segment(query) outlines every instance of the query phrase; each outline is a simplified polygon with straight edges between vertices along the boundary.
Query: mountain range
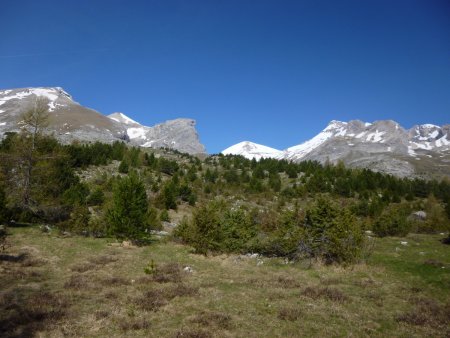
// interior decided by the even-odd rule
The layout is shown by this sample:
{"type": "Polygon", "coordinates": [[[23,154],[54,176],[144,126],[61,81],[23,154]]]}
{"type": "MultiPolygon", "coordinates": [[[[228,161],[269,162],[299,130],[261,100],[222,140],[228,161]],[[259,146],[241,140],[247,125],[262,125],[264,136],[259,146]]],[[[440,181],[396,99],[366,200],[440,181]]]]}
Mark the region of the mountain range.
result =
{"type": "MultiPolygon", "coordinates": [[[[349,122],[331,121],[327,127],[310,140],[283,150],[279,150],[266,146],[247,141],[236,144],[222,151],[223,154],[236,154],[251,159],[271,158],[295,161],[313,160],[323,163],[336,163],[340,161],[351,167],[362,167],[393,174],[402,177],[435,177],[450,176],[450,125],[437,126],[430,124],[417,125],[409,129],[405,129],[396,122],[391,120],[377,121],[370,123],[354,120],[349,122]]],[[[37,97],[44,97],[48,100],[49,122],[49,129],[62,143],[69,143],[73,141],[90,142],[100,141],[110,143],[119,139],[135,146],[158,148],[169,148],[192,154],[206,154],[205,146],[200,143],[194,120],[183,118],[167,121],[154,126],[145,126],[118,112],[106,116],[92,109],[82,106],[73,99],[71,95],[59,87],[37,87],[0,90],[0,139],[7,132],[20,131],[19,121],[21,114],[32,107],[37,97]]]]}
{"type": "Polygon", "coordinates": [[[313,160],[323,163],[335,163],[342,161],[349,167],[363,167],[378,171],[390,173],[401,177],[414,176],[419,177],[450,176],[450,125],[438,126],[430,124],[418,125],[406,130],[396,122],[391,120],[376,121],[371,123],[354,120],[349,122],[331,121],[326,128],[310,140],[283,150],[279,150],[247,141],[241,142],[222,151],[223,154],[232,154],[241,155],[250,159],[272,158],[296,161],[313,160]]]}
{"type": "Polygon", "coordinates": [[[59,87],[40,87],[38,88],[27,88],[0,90],[0,137],[6,133],[20,130],[18,123],[22,113],[32,107],[37,97],[44,97],[48,100],[49,122],[49,129],[62,143],[69,143],[75,140],[86,142],[92,142],[97,141],[110,143],[118,140],[122,140],[136,146],[160,148],[165,147],[192,154],[205,153],[205,147],[200,143],[194,120],[181,118],[164,122],[154,126],[144,126],[120,113],[116,113],[106,116],[92,109],[83,106],[73,100],[72,96],[59,87]]]}

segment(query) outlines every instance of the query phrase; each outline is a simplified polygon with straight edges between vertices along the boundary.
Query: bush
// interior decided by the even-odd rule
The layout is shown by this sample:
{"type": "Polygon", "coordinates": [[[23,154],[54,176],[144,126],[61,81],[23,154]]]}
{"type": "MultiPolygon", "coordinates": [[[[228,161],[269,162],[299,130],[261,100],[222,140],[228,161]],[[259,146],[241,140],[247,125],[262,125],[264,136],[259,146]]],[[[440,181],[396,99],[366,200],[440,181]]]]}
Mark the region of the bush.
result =
{"type": "Polygon", "coordinates": [[[360,257],[364,243],[364,238],[360,227],[355,217],[348,208],[339,208],[329,200],[324,198],[319,198],[313,206],[307,211],[305,221],[305,229],[302,238],[299,243],[298,254],[318,258],[324,259],[326,263],[351,263],[355,261],[360,257]]]}
{"type": "Polygon", "coordinates": [[[164,222],[170,222],[170,218],[167,210],[165,209],[163,209],[160,215],[160,220],[164,222]]]}
{"type": "Polygon", "coordinates": [[[145,240],[148,239],[147,231],[149,227],[148,222],[148,204],[146,191],[144,185],[135,172],[131,172],[129,176],[118,180],[113,190],[113,205],[108,211],[107,216],[109,223],[109,233],[114,236],[120,239],[145,240]]]}
{"type": "Polygon", "coordinates": [[[129,171],[129,165],[127,161],[126,160],[122,160],[120,164],[118,169],[119,173],[127,174],[129,171]]]}
{"type": "Polygon", "coordinates": [[[380,217],[376,219],[373,225],[373,232],[380,237],[391,236],[404,236],[408,234],[411,229],[412,225],[407,218],[410,212],[409,206],[404,205],[392,204],[384,210],[380,217]]]}
{"type": "Polygon", "coordinates": [[[87,203],[88,205],[93,206],[102,205],[104,201],[105,197],[103,191],[99,188],[97,188],[91,193],[87,199],[87,203]]]}

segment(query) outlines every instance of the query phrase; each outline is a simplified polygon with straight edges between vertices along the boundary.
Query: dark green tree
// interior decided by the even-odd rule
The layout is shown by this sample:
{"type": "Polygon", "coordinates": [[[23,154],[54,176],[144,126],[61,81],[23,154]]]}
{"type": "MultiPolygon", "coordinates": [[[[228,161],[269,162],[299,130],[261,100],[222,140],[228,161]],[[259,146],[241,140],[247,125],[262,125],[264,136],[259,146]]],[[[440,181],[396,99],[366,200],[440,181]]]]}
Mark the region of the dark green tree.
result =
{"type": "Polygon", "coordinates": [[[148,237],[146,232],[149,228],[148,219],[148,205],[147,196],[144,184],[139,178],[136,173],[132,172],[126,177],[118,180],[113,190],[113,201],[112,206],[108,211],[107,216],[110,224],[109,229],[110,234],[120,239],[144,240],[148,237]]]}
{"type": "Polygon", "coordinates": [[[129,171],[129,165],[127,160],[125,159],[123,160],[122,160],[120,164],[118,169],[119,173],[127,174],[129,171]]]}

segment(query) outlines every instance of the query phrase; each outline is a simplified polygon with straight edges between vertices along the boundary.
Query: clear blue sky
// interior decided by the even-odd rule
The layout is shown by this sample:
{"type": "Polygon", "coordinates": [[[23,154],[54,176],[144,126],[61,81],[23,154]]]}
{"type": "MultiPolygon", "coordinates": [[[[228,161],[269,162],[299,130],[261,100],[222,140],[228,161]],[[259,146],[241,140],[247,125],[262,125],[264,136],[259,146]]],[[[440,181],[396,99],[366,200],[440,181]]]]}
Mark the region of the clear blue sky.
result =
{"type": "Polygon", "coordinates": [[[359,119],[370,122],[381,119],[393,119],[408,128],[418,123],[450,124],[450,0],[332,0],[326,1],[236,0],[81,1],[2,1],[0,13],[0,85],[1,89],[34,86],[61,86],[82,104],[106,114],[119,111],[144,124],[149,125],[179,117],[196,118],[201,140],[211,153],[218,152],[235,143],[248,140],[281,149],[298,144],[315,135],[332,119],[341,120],[359,119]]]}

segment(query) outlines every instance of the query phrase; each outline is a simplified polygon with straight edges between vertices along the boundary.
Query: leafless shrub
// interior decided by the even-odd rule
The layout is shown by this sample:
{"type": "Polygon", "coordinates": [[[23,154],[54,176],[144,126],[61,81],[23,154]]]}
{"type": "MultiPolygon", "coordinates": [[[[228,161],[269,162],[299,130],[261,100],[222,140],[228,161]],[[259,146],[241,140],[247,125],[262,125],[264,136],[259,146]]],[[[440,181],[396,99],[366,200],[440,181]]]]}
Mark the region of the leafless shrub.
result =
{"type": "Polygon", "coordinates": [[[231,316],[225,313],[217,312],[209,312],[203,311],[190,320],[194,323],[200,324],[200,325],[208,327],[213,326],[218,327],[224,329],[229,329],[231,325],[231,316]]]}
{"type": "Polygon", "coordinates": [[[301,318],[302,314],[302,311],[300,310],[301,309],[288,307],[289,308],[284,308],[280,309],[278,314],[278,318],[284,320],[295,321],[301,318]]]}
{"type": "Polygon", "coordinates": [[[323,298],[328,299],[335,302],[343,302],[348,300],[348,297],[339,290],[335,288],[323,287],[325,288],[315,287],[306,287],[302,293],[305,296],[314,299],[323,298]]]}

